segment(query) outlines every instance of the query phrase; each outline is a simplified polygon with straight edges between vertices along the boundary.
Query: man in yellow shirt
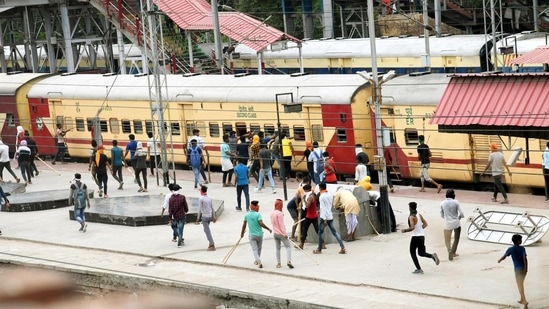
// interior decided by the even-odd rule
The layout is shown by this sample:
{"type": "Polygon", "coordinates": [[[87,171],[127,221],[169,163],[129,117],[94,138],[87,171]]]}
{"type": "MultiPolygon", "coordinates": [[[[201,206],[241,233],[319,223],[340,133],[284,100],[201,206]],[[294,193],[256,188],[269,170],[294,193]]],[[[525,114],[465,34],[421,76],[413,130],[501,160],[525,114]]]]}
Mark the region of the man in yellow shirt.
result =
{"type": "Polygon", "coordinates": [[[360,209],[359,204],[357,199],[351,191],[339,187],[334,197],[333,206],[337,209],[344,211],[346,220],[348,235],[347,241],[354,241],[356,229],[358,225],[358,214],[360,213],[360,209]]]}

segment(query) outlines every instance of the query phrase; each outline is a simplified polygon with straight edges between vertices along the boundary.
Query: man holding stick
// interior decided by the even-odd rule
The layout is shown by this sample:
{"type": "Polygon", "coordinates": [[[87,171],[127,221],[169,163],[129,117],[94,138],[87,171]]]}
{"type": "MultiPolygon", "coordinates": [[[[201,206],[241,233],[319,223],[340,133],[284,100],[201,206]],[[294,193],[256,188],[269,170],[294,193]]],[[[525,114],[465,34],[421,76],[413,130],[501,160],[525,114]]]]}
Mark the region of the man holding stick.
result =
{"type": "Polygon", "coordinates": [[[56,164],[56,160],[60,159],[59,160],[64,164],[64,159],[65,153],[66,151],[64,138],[67,132],[69,132],[72,128],[66,129],[68,130],[63,130],[63,127],[61,123],[57,123],[57,152],[52,163],[54,165],[56,164]]]}
{"type": "Polygon", "coordinates": [[[259,202],[255,200],[251,202],[250,209],[252,210],[245,214],[240,236],[243,238],[246,230],[246,226],[249,225],[249,240],[251,245],[255,260],[254,264],[259,266],[259,268],[263,268],[260,257],[261,256],[263,237],[263,232],[262,227],[272,233],[272,230],[263,223],[261,215],[259,212],[259,202]]]}

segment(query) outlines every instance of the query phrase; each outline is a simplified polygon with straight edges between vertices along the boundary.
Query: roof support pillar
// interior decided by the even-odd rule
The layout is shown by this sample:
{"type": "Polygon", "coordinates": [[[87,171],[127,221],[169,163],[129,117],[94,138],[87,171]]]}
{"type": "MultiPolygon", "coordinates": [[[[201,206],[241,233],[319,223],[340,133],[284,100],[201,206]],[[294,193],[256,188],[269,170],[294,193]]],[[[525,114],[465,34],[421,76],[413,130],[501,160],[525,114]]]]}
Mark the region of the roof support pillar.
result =
{"type": "Polygon", "coordinates": [[[75,72],[75,61],[72,45],[72,36],[69,15],[67,5],[66,3],[61,3],[59,8],[61,17],[62,27],[65,46],[64,45],[66,60],[67,72],[75,72]]]}

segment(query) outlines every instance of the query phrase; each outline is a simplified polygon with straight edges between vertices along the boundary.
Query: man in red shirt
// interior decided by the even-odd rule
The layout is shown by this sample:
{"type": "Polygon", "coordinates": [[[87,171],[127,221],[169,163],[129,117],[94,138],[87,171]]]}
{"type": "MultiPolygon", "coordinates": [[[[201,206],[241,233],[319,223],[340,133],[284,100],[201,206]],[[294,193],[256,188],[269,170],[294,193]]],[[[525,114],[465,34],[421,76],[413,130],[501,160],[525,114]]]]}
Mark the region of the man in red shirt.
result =
{"type": "Polygon", "coordinates": [[[311,184],[307,184],[303,186],[304,194],[304,200],[302,208],[302,211],[305,212],[305,219],[301,227],[301,236],[299,248],[303,249],[305,241],[307,236],[307,231],[312,223],[317,235],[319,230],[318,221],[317,203],[315,194],[311,190],[311,184]]]}

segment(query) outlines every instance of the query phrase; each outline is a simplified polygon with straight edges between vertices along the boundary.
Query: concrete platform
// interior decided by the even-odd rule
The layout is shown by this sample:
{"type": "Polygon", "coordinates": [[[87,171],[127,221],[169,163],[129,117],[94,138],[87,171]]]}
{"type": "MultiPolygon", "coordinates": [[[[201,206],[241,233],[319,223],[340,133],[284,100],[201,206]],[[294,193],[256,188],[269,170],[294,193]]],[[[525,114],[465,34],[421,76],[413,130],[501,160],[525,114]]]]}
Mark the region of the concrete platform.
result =
{"type": "Polygon", "coordinates": [[[0,184],[1,185],[3,190],[8,196],[11,195],[25,193],[26,191],[26,187],[24,183],[19,183],[13,182],[9,181],[11,182],[4,182],[0,184]]]}
{"type": "MultiPolygon", "coordinates": [[[[87,209],[85,213],[86,221],[91,222],[138,227],[139,226],[160,225],[164,225],[168,223],[169,217],[166,210],[164,216],[160,216],[161,212],[161,207],[164,202],[165,195],[142,195],[140,196],[129,196],[121,197],[99,198],[93,200],[91,208],[87,209]]],[[[198,210],[198,203],[199,199],[195,197],[186,197],[189,208],[189,211],[186,216],[186,223],[195,222],[197,218],[198,210]]],[[[213,200],[213,206],[218,219],[224,210],[224,201],[220,200],[213,200]]],[[[69,209],[69,218],[74,221],[74,208],[69,209]]]]}
{"type": "MultiPolygon", "coordinates": [[[[3,208],[2,211],[17,212],[22,212],[46,210],[60,208],[69,206],[68,195],[69,197],[69,190],[56,190],[33,192],[21,192],[21,190],[25,190],[25,184],[16,184],[17,185],[13,190],[11,195],[9,198],[10,202],[10,206],[9,210],[3,208]],[[22,185],[23,189],[20,189],[22,185]]],[[[88,194],[90,198],[93,198],[94,194],[93,190],[89,190],[88,194]]],[[[3,185],[4,191],[6,186],[3,185]]],[[[8,186],[8,188],[13,187],[13,186],[8,186]]]]}

